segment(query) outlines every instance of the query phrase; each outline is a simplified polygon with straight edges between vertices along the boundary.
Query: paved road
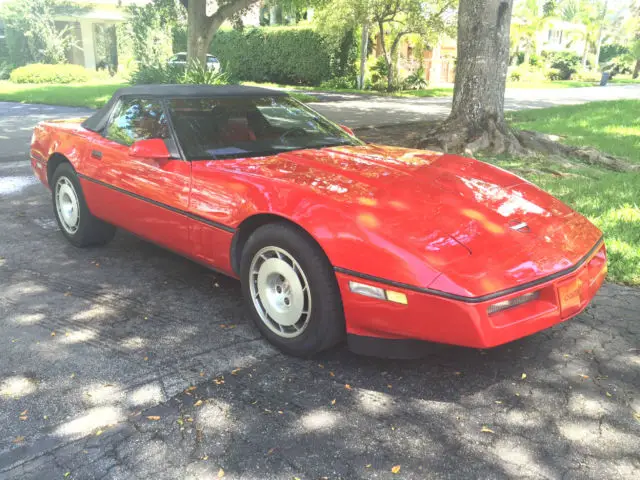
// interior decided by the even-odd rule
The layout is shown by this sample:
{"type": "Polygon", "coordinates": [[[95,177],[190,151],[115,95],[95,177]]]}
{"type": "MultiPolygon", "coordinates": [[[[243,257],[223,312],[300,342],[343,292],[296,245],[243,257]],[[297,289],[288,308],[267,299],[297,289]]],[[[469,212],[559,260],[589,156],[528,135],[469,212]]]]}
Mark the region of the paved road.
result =
{"type": "Polygon", "coordinates": [[[311,361],[288,358],[271,348],[246,320],[238,284],[121,231],[107,247],[79,250],[68,245],[55,225],[47,191],[33,182],[25,156],[31,125],[41,117],[62,112],[41,107],[1,105],[0,114],[0,280],[0,479],[42,479],[217,478],[222,468],[225,478],[260,479],[457,478],[631,479],[640,477],[640,291],[606,284],[592,306],[576,319],[524,340],[488,351],[431,346],[423,360],[407,362],[377,360],[352,355],[342,346],[311,361]],[[399,464],[399,474],[390,473],[399,464]]]}
{"type": "MultiPolygon", "coordinates": [[[[397,98],[348,95],[333,96],[321,95],[323,103],[312,103],[313,107],[335,121],[354,127],[391,124],[443,118],[448,115],[451,105],[451,98],[397,98]]],[[[562,89],[508,89],[505,98],[505,110],[518,110],[585,103],[600,100],[640,99],[640,85],[619,86],[611,85],[606,87],[597,87],[562,89]]]]}

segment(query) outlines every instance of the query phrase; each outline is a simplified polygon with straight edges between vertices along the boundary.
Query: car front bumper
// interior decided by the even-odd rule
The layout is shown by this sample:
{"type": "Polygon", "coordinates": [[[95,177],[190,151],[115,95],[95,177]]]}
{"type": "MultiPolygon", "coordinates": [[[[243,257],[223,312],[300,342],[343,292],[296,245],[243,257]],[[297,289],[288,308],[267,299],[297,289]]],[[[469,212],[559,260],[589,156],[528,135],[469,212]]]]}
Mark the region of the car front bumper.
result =
{"type": "Polygon", "coordinates": [[[351,349],[359,353],[385,357],[416,356],[409,352],[416,350],[417,342],[426,341],[477,348],[491,348],[535,333],[575,316],[584,310],[600,288],[606,276],[606,250],[602,240],[580,263],[565,274],[553,275],[547,282],[543,279],[528,287],[513,289],[505,295],[487,299],[455,299],[378,282],[338,270],[336,274],[342,296],[349,344],[351,349]],[[406,305],[368,297],[351,292],[349,284],[351,280],[403,293],[406,297],[406,305]],[[524,296],[535,293],[535,299],[494,313],[489,313],[489,306],[524,296]]]}

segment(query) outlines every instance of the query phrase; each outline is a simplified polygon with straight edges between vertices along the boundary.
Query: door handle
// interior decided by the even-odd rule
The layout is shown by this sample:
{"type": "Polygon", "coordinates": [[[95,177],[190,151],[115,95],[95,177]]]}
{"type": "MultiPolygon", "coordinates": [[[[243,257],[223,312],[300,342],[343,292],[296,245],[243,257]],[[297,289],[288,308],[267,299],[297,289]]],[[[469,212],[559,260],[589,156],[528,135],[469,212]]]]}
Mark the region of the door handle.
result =
{"type": "Polygon", "coordinates": [[[102,158],[102,152],[97,150],[92,150],[91,153],[91,157],[96,159],[101,160],[102,158]]]}

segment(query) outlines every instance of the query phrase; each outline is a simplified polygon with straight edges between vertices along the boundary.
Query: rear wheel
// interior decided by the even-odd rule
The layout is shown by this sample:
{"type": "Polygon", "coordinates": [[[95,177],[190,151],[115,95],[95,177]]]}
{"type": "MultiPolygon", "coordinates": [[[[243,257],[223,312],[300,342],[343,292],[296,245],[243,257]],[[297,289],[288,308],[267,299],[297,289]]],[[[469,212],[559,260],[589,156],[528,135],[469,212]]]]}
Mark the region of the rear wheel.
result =
{"type": "Polygon", "coordinates": [[[74,246],[81,247],[106,244],[112,239],[115,233],[115,227],[104,222],[91,214],[86,203],[76,174],[70,164],[62,163],[56,169],[52,177],[51,185],[54,210],[57,222],[63,234],[74,246]]]}
{"type": "Polygon", "coordinates": [[[343,339],[345,334],[344,317],[339,289],[333,270],[322,250],[305,234],[293,226],[281,223],[264,225],[254,232],[244,245],[241,263],[241,276],[243,293],[255,324],[270,342],[286,353],[297,356],[309,356],[331,347],[343,339]]]}

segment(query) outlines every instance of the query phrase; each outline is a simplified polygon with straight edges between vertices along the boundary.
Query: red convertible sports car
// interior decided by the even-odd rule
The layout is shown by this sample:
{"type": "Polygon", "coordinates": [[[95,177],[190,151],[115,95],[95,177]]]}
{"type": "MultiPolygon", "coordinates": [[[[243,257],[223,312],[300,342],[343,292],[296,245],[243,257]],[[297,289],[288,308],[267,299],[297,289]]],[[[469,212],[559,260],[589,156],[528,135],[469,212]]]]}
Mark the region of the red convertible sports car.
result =
{"type": "Polygon", "coordinates": [[[539,331],[578,314],[586,307],[606,277],[606,254],[601,232],[582,216],[523,179],[482,162],[449,154],[367,144],[355,138],[348,128],[338,126],[282,92],[238,86],[163,86],[128,87],[117,91],[107,105],[88,119],[42,122],[34,130],[30,157],[36,176],[51,189],[55,215],[62,232],[72,244],[81,247],[109,242],[117,226],[240,280],[252,318],[265,337],[285,352],[306,357],[347,339],[351,349],[360,353],[395,357],[410,356],[423,341],[482,348],[499,345],[539,331]]]}

